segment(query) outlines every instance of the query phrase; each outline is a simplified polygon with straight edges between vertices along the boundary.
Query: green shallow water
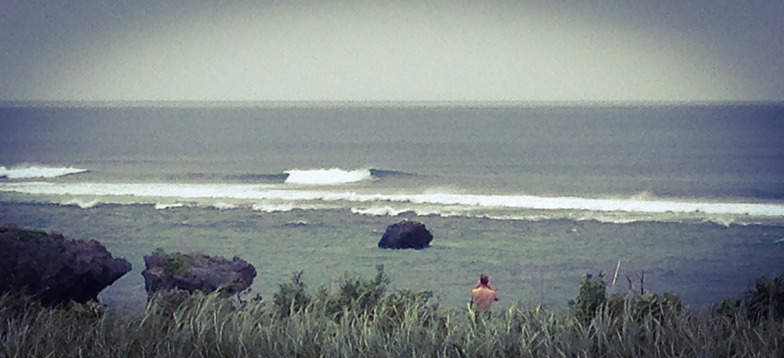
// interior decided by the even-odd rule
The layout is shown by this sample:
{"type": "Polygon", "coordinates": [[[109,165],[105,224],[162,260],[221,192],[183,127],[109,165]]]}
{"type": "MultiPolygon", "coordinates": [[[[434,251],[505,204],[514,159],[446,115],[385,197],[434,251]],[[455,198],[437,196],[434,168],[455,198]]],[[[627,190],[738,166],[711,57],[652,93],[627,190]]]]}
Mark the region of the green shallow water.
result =
{"type": "Polygon", "coordinates": [[[196,251],[229,257],[238,256],[252,263],[258,272],[252,291],[270,299],[280,283],[288,281],[294,272],[304,271],[303,279],[311,291],[341,279],[346,272],[372,277],[378,264],[383,264],[395,287],[432,290],[437,301],[448,306],[463,306],[479,274],[486,271],[501,294],[500,308],[516,303],[525,306],[541,304],[564,307],[576,295],[580,278],[585,273],[605,272],[611,277],[619,258],[622,264],[615,290],[622,292],[628,288],[627,276],[635,283],[643,270],[645,291],[659,292],[674,291],[691,307],[706,307],[725,298],[736,297],[749,287],[756,276],[784,273],[784,226],[722,226],[711,223],[671,223],[641,222],[622,224],[564,220],[532,221],[506,221],[472,218],[414,217],[378,217],[326,210],[265,213],[244,209],[224,210],[183,207],[157,210],[148,205],[100,206],[85,209],[72,206],[0,202],[0,224],[12,223],[22,227],[62,232],[67,238],[94,239],[103,243],[113,255],[126,258],[133,264],[133,270],[101,293],[100,299],[108,305],[142,306],[146,297],[141,271],[144,267],[143,256],[160,247],[168,251],[196,251]],[[381,250],[376,245],[387,225],[407,218],[424,222],[434,235],[432,247],[424,250],[381,250]]]}

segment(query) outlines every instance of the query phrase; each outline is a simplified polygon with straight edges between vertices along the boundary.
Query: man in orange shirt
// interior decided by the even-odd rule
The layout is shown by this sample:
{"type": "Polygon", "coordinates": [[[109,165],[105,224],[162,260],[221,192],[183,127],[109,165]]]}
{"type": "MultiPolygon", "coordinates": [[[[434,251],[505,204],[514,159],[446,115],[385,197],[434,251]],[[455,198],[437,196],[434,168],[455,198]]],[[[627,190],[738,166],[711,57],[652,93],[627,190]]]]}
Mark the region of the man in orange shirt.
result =
{"type": "Polygon", "coordinates": [[[479,312],[484,313],[489,316],[492,304],[499,299],[496,291],[489,283],[489,277],[485,274],[481,274],[479,281],[474,289],[472,290],[470,307],[479,312]]]}

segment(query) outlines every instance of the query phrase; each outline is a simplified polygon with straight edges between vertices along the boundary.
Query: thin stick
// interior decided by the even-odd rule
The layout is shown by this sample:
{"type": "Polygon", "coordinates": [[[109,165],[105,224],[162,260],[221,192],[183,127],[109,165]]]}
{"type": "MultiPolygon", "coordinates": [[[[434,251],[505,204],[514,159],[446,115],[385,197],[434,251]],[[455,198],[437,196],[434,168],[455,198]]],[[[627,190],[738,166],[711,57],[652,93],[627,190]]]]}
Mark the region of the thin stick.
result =
{"type": "Polygon", "coordinates": [[[641,273],[640,282],[640,294],[643,295],[644,295],[644,269],[641,273]]]}
{"type": "Polygon", "coordinates": [[[621,259],[619,257],[615,271],[612,282],[612,286],[614,290],[615,288],[616,282],[620,267],[621,263],[621,259]]]}
{"type": "Polygon", "coordinates": [[[543,269],[544,268],[540,267],[540,304],[544,304],[544,286],[543,273],[543,269]]]}

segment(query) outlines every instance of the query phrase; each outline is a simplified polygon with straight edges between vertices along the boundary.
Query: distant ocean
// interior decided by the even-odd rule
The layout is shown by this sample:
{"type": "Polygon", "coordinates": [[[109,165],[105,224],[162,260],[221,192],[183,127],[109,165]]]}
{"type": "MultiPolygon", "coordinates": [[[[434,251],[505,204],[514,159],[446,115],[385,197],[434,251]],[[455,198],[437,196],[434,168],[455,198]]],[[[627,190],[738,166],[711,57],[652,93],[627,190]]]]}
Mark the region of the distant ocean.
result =
{"type": "Polygon", "coordinates": [[[0,120],[4,134],[0,138],[0,200],[44,202],[85,207],[107,204],[144,204],[156,207],[193,206],[227,209],[249,207],[262,212],[340,209],[367,215],[396,215],[405,211],[425,215],[531,220],[563,218],[615,222],[646,221],[710,221],[722,223],[784,223],[784,105],[737,105],[541,106],[257,106],[59,107],[55,106],[0,108],[0,120]]]}
{"type": "Polygon", "coordinates": [[[488,272],[508,305],[514,302],[563,305],[574,296],[582,273],[612,272],[621,261],[618,291],[644,272],[646,288],[655,292],[673,290],[687,303],[703,306],[741,293],[757,275],[784,273],[784,104],[695,105],[602,105],[288,104],[113,104],[100,106],[49,104],[0,106],[0,223],[64,232],[66,237],[98,239],[114,254],[130,259],[135,269],[103,293],[102,301],[135,304],[144,301],[143,256],[158,248],[242,257],[255,265],[259,274],[253,288],[267,298],[294,272],[302,271],[311,287],[339,280],[344,271],[373,276],[376,264],[384,264],[399,286],[434,290],[441,302],[460,307],[480,272],[488,272]],[[435,236],[432,248],[415,252],[380,250],[375,245],[388,224],[404,219],[423,220],[435,236]]]}

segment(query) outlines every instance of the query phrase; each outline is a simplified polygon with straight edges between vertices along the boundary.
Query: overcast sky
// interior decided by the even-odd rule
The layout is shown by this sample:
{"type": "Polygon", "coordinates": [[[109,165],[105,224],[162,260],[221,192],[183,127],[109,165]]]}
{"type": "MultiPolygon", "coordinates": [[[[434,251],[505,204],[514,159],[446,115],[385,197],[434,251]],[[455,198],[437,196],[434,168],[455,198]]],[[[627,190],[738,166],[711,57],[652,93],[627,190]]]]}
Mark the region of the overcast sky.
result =
{"type": "Polygon", "coordinates": [[[0,100],[209,100],[484,101],[627,101],[784,100],[784,0],[741,1],[713,0],[590,1],[580,0],[518,1],[231,1],[99,0],[8,0],[0,2],[0,100]]]}

